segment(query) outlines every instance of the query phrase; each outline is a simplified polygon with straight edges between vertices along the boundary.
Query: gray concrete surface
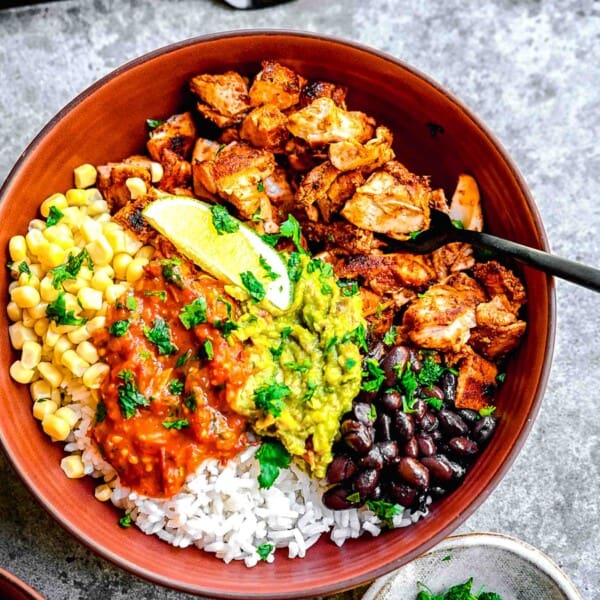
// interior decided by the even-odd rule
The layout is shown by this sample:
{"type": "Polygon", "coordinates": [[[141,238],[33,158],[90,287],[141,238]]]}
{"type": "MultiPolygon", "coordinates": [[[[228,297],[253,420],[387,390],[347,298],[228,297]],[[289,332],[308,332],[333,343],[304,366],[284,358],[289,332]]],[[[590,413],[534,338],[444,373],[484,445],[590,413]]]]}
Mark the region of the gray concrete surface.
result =
{"type": "MultiPolygon", "coordinates": [[[[480,115],[509,151],[529,184],[541,212],[553,250],[567,257],[600,267],[600,149],[600,2],[591,0],[461,0],[301,0],[260,11],[238,12],[215,0],[70,0],[0,11],[0,182],[28,143],[53,114],[88,85],[117,66],[149,50],[199,34],[250,27],[303,29],[346,37],[382,49],[410,63],[448,87],[480,115]]],[[[600,361],[600,297],[588,290],[558,280],[558,322],[554,364],[542,410],[525,447],[503,482],[459,531],[496,531],[515,535],[549,554],[569,575],[587,600],[600,599],[600,430],[598,384],[600,361]]],[[[13,571],[49,599],[120,598],[176,599],[184,596],[137,579],[102,560],[72,539],[35,503],[0,452],[0,565],[13,571]]]]}

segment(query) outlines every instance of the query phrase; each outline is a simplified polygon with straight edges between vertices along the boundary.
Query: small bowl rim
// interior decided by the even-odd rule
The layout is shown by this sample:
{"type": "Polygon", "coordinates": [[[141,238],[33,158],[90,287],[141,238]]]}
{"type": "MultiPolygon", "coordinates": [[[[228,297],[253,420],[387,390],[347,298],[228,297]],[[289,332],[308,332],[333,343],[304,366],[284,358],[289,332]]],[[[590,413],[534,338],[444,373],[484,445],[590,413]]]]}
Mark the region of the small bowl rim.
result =
{"type": "MultiPolygon", "coordinates": [[[[514,177],[525,198],[541,244],[541,249],[548,250],[549,246],[547,235],[539,212],[528,186],[514,161],[496,136],[478,115],[457,96],[425,73],[399,58],[370,46],[339,36],[302,30],[288,29],[254,28],[222,31],[192,37],[165,45],[131,59],[106,74],[79,93],[53,116],[33,138],[14,164],[0,188],[0,215],[3,208],[2,199],[20,170],[48,133],[67,115],[99,89],[122,74],[147,62],[187,47],[212,41],[243,37],[266,36],[282,36],[328,42],[341,46],[350,47],[360,52],[380,58],[420,79],[446,97],[450,103],[477,127],[495,149],[514,177]]],[[[464,522],[491,494],[511,467],[526,441],[540,409],[551,368],[556,334],[556,297],[554,279],[547,275],[548,310],[547,336],[540,376],[536,384],[530,413],[518,433],[515,441],[486,487],[465,509],[452,515],[447,525],[421,545],[425,552],[433,547],[464,522]]],[[[43,490],[38,489],[20,466],[20,460],[8,448],[0,428],[0,445],[16,473],[33,496],[59,525],[90,550],[115,565],[143,579],[193,594],[212,594],[216,597],[229,598],[278,598],[307,597],[307,587],[298,588],[296,596],[284,591],[248,596],[242,596],[222,590],[209,590],[198,586],[192,587],[153,573],[107,548],[99,547],[73,524],[45,502],[43,490]]],[[[386,564],[376,566],[358,576],[349,576],[342,581],[321,585],[317,583],[309,590],[311,595],[332,593],[367,583],[397,567],[399,558],[386,564]]],[[[417,556],[414,552],[402,559],[404,564],[417,556]]]]}

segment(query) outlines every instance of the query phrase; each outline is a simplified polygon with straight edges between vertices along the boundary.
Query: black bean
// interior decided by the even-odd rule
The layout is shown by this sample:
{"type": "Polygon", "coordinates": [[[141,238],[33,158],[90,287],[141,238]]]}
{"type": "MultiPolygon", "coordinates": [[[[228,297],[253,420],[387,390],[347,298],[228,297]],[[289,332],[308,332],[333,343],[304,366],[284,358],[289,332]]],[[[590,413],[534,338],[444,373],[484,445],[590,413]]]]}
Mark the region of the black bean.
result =
{"type": "Polygon", "coordinates": [[[473,427],[472,432],[472,436],[475,441],[482,445],[486,444],[490,439],[495,431],[496,423],[496,419],[490,415],[486,415],[479,420],[473,427]]]}
{"type": "Polygon", "coordinates": [[[378,438],[383,441],[387,441],[392,439],[393,435],[392,431],[393,429],[392,420],[391,416],[386,413],[379,413],[376,420],[375,424],[376,434],[378,438]]]}
{"type": "Polygon", "coordinates": [[[433,486],[432,486],[428,489],[428,493],[434,498],[440,498],[446,495],[447,493],[447,489],[439,485],[435,485],[433,486]]]}
{"type": "Polygon", "coordinates": [[[384,459],[381,453],[380,447],[376,444],[371,447],[371,448],[366,455],[359,458],[357,462],[358,467],[362,469],[365,468],[373,468],[379,470],[381,470],[384,464],[384,459]]]}
{"type": "Polygon", "coordinates": [[[336,485],[326,491],[323,495],[322,499],[325,506],[333,510],[343,510],[357,506],[357,503],[347,500],[348,496],[354,492],[345,487],[340,485],[336,485]]]}
{"type": "Polygon", "coordinates": [[[419,446],[416,437],[413,437],[405,443],[403,450],[403,454],[408,457],[415,458],[419,458],[419,446]]]}
{"type": "Polygon", "coordinates": [[[366,468],[356,474],[353,480],[353,489],[359,493],[361,497],[368,497],[375,489],[379,481],[380,475],[380,471],[374,468],[366,468]]]}
{"type": "Polygon", "coordinates": [[[356,420],[360,421],[368,425],[373,422],[373,414],[374,408],[372,404],[366,402],[358,401],[354,402],[352,411],[356,420]]]}
{"type": "Polygon", "coordinates": [[[444,393],[445,399],[452,403],[454,402],[456,387],[457,379],[455,375],[449,371],[445,371],[441,378],[441,387],[444,393]]]}
{"type": "Polygon", "coordinates": [[[427,411],[427,403],[423,399],[419,398],[412,403],[412,408],[415,419],[419,420],[423,418],[423,417],[427,411]]]}
{"type": "Polygon", "coordinates": [[[411,414],[407,414],[401,410],[394,411],[393,417],[395,430],[401,441],[407,441],[414,436],[415,428],[414,419],[411,414]]]}
{"type": "Polygon", "coordinates": [[[427,411],[423,416],[417,423],[418,427],[425,432],[430,433],[437,429],[439,425],[439,421],[436,415],[429,411],[427,411]]]}
{"type": "Polygon", "coordinates": [[[456,454],[460,456],[472,456],[478,453],[479,449],[477,443],[465,436],[458,436],[450,439],[448,443],[449,448],[456,454]]]}
{"type": "Polygon", "coordinates": [[[352,476],[356,471],[356,465],[350,456],[344,454],[336,456],[328,466],[326,476],[329,483],[338,483],[352,476]]]}
{"type": "Polygon", "coordinates": [[[434,430],[429,432],[428,434],[436,444],[442,440],[443,438],[443,434],[441,430],[440,429],[436,429],[434,430]]]}
{"type": "Polygon", "coordinates": [[[458,413],[466,424],[472,424],[476,423],[479,419],[479,412],[469,409],[459,409],[458,413]]]}
{"type": "Polygon", "coordinates": [[[402,407],[402,397],[400,393],[395,390],[390,390],[392,391],[387,391],[380,397],[379,402],[380,406],[387,412],[392,413],[402,407]]]}
{"type": "Polygon", "coordinates": [[[417,490],[405,483],[392,482],[389,486],[389,493],[393,501],[398,504],[405,507],[410,507],[413,503],[417,495],[417,490]]]}
{"type": "Polygon", "coordinates": [[[421,433],[415,437],[418,447],[419,452],[421,456],[430,456],[436,453],[436,445],[431,435],[426,433],[421,433]]]}
{"type": "Polygon", "coordinates": [[[383,457],[384,464],[390,464],[398,455],[398,446],[396,441],[384,441],[382,442],[377,442],[376,445],[378,447],[382,457],[383,457]]]}
{"type": "Polygon", "coordinates": [[[466,468],[461,465],[457,462],[452,460],[448,460],[449,465],[452,470],[454,479],[462,479],[466,473],[466,468]]]}
{"type": "Polygon", "coordinates": [[[466,434],[468,431],[468,427],[458,414],[443,407],[438,413],[438,418],[440,423],[440,427],[447,433],[452,436],[458,436],[466,434]]]}
{"type": "Polygon", "coordinates": [[[381,368],[384,370],[386,378],[384,383],[388,386],[392,386],[396,383],[397,375],[404,367],[410,356],[409,350],[404,346],[394,346],[384,355],[380,363],[381,368]]]}
{"type": "Polygon", "coordinates": [[[441,388],[435,385],[422,388],[420,394],[422,398],[435,398],[439,400],[444,400],[444,393],[441,388]]]}
{"type": "Polygon", "coordinates": [[[445,482],[453,478],[453,471],[449,461],[445,455],[435,455],[421,458],[422,463],[429,471],[432,477],[433,477],[437,480],[445,482]]]}
{"type": "Polygon", "coordinates": [[[414,458],[406,457],[400,460],[398,467],[398,473],[403,480],[411,486],[419,490],[427,489],[429,482],[429,470],[420,462],[414,458]]]}
{"type": "Polygon", "coordinates": [[[374,440],[374,433],[373,428],[361,422],[350,419],[347,419],[342,422],[341,431],[344,442],[351,448],[357,452],[364,453],[370,449],[374,440]]]}
{"type": "Polygon", "coordinates": [[[386,346],[382,342],[378,342],[374,344],[367,354],[366,358],[374,359],[379,362],[383,356],[386,351],[386,346]]]}
{"type": "Polygon", "coordinates": [[[413,349],[411,349],[410,352],[410,361],[412,369],[416,372],[420,371],[422,367],[422,362],[417,352],[413,349]]]}

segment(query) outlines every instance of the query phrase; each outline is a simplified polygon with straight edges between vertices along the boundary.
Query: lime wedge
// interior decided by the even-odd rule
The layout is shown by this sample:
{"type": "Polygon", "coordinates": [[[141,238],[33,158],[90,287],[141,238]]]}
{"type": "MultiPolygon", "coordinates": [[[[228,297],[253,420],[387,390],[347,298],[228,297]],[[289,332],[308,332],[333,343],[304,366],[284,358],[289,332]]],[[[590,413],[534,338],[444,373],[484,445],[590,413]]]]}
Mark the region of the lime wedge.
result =
{"type": "Polygon", "coordinates": [[[246,289],[242,278],[243,274],[251,273],[263,286],[265,293],[264,298],[281,310],[287,309],[291,302],[291,284],[285,263],[279,253],[263,241],[259,235],[239,221],[231,217],[239,227],[230,233],[219,233],[213,223],[213,216],[211,205],[192,198],[179,196],[166,196],[155,200],[144,208],[142,214],[149,224],[171,241],[181,253],[201,268],[218,279],[246,289]]]}

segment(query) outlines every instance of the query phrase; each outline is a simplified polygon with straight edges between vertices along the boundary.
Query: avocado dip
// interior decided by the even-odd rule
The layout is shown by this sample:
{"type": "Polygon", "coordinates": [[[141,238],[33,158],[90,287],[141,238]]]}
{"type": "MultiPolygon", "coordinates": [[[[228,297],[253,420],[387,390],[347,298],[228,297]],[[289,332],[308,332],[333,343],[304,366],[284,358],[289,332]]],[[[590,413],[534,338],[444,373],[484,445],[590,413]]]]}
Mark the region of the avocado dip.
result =
{"type": "Polygon", "coordinates": [[[352,400],[359,392],[361,384],[361,356],[359,347],[364,341],[366,326],[362,314],[362,302],[357,286],[336,279],[331,264],[294,252],[287,264],[294,262],[294,288],[292,305],[284,312],[257,303],[247,302],[245,314],[239,319],[235,336],[244,342],[252,372],[246,383],[230,404],[235,411],[248,418],[258,435],[278,438],[293,457],[302,457],[310,473],[322,479],[332,458],[332,446],[338,437],[340,418],[352,408],[352,400]]]}

